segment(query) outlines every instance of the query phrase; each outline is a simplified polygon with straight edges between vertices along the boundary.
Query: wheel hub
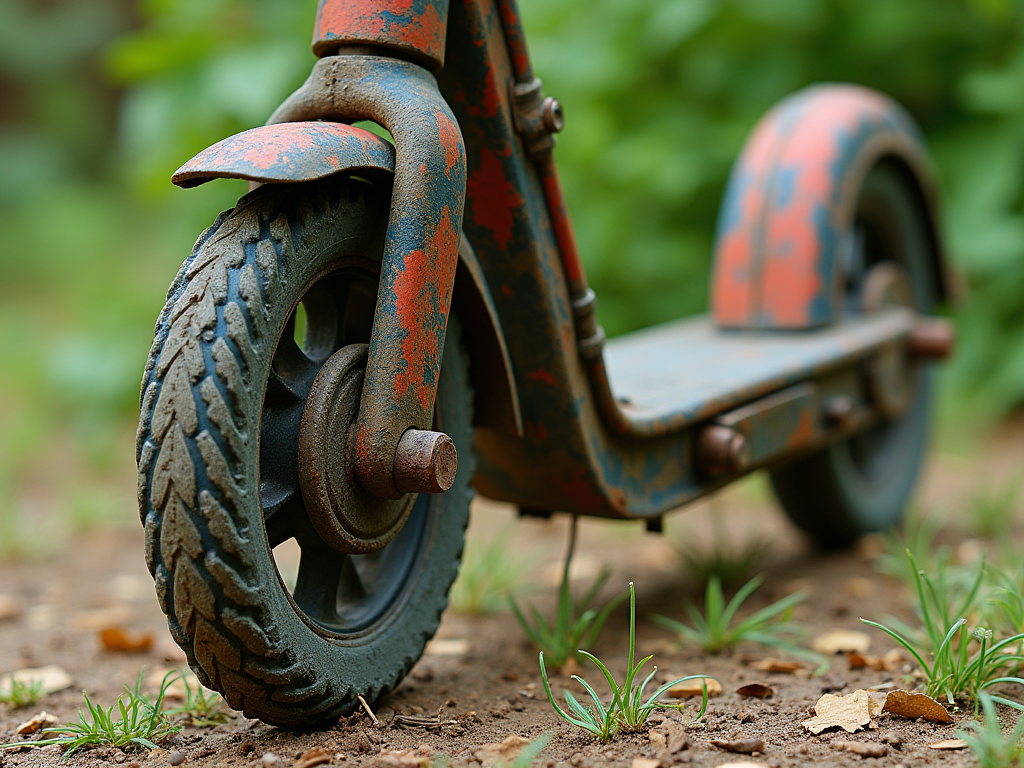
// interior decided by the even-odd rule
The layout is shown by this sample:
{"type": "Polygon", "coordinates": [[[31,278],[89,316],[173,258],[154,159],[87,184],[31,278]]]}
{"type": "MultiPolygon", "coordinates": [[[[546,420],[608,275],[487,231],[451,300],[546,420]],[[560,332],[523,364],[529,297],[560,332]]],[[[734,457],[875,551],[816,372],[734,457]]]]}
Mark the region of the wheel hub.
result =
{"type": "Polygon", "coordinates": [[[303,411],[299,435],[298,456],[299,478],[302,496],[311,522],[324,541],[338,551],[353,554],[364,554],[381,549],[395,537],[407,520],[415,499],[414,494],[407,494],[396,500],[381,499],[365,494],[352,477],[349,464],[350,436],[357,416],[369,349],[366,344],[351,344],[337,351],[326,361],[313,382],[303,411]]]}
{"type": "MultiPolygon", "coordinates": [[[[876,405],[886,418],[895,419],[904,413],[911,405],[918,388],[917,383],[918,371],[906,344],[891,344],[879,351],[872,361],[868,381],[872,397],[876,405]]],[[[878,311],[886,307],[899,306],[913,308],[915,304],[912,283],[905,269],[895,263],[887,261],[874,265],[868,273],[861,295],[862,310],[868,313],[878,311]]]]}

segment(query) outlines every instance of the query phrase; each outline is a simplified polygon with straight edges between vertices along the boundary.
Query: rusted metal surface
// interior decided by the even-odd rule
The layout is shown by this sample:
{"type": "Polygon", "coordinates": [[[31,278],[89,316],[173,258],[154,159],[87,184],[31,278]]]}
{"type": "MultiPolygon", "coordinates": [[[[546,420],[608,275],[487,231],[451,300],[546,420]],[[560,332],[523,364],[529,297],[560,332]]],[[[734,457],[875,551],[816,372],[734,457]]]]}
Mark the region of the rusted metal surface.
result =
{"type": "Polygon", "coordinates": [[[935,181],[920,134],[904,110],[882,94],[853,85],[812,86],[782,101],[759,124],[734,167],[719,218],[712,289],[712,310],[719,326],[734,328],[810,328],[834,321],[839,307],[841,249],[846,247],[861,183],[872,166],[882,158],[895,158],[911,173],[930,218],[937,294],[944,295],[941,255],[935,221],[935,181]]]}
{"type": "Polygon", "coordinates": [[[394,462],[399,439],[408,428],[429,429],[457,265],[466,185],[466,154],[459,125],[428,71],[412,63],[382,57],[350,55],[327,57],[318,61],[308,80],[271,116],[270,124],[313,119],[351,120],[370,119],[384,126],[394,138],[396,154],[393,196],[372,337],[355,441],[354,475],[370,494],[386,499],[401,496],[394,484],[394,462]]]}
{"type": "Polygon", "coordinates": [[[743,434],[730,427],[714,424],[700,430],[697,436],[695,447],[695,459],[701,471],[713,477],[739,473],[745,470],[749,463],[749,448],[747,440],[743,434]]]}
{"type": "Polygon", "coordinates": [[[955,339],[955,331],[952,324],[948,319],[935,317],[924,317],[918,319],[911,331],[908,343],[910,354],[916,358],[926,360],[944,360],[949,358],[953,350],[955,339]]]}
{"type": "Polygon", "coordinates": [[[821,442],[826,426],[823,422],[823,415],[818,388],[813,382],[803,382],[721,415],[714,420],[716,424],[733,431],[744,439],[745,449],[742,462],[738,462],[734,471],[742,471],[765,464],[777,457],[790,455],[821,442]]]}
{"type": "Polygon", "coordinates": [[[390,172],[394,171],[395,153],[391,144],[368,131],[345,124],[308,121],[256,127],[227,138],[201,152],[178,169],[172,177],[172,183],[182,187],[193,187],[216,178],[237,178],[264,183],[308,181],[326,177],[342,171],[379,171],[390,172]]]}
{"type": "Polygon", "coordinates": [[[368,350],[366,344],[350,344],[335,352],[325,363],[314,380],[303,409],[298,442],[298,473],[303,501],[310,521],[323,541],[339,552],[362,554],[375,551],[389,543],[402,528],[412,509],[412,496],[394,500],[373,498],[350,481],[350,443],[358,413],[359,391],[363,387],[368,350]]]}
{"type": "Polygon", "coordinates": [[[398,56],[410,58],[433,70],[440,69],[445,63],[445,36],[448,14],[448,0],[320,0],[317,11],[313,40],[313,51],[319,56],[329,55],[343,45],[371,45],[393,50],[398,56]]]}
{"type": "MultiPolygon", "coordinates": [[[[544,97],[534,77],[514,0],[452,0],[450,7],[412,0],[395,9],[385,0],[364,13],[360,3],[322,2],[316,50],[346,54],[321,59],[307,83],[275,114],[270,122],[373,119],[396,138],[394,198],[365,384],[353,439],[354,475],[374,496],[398,498],[395,459],[403,433],[429,429],[442,343],[456,274],[474,286],[458,309],[487,320],[478,339],[467,333],[477,367],[477,349],[491,349],[491,361],[473,372],[478,393],[495,381],[503,391],[506,430],[495,429],[501,418],[481,419],[475,446],[481,456],[474,485],[483,493],[540,512],[553,509],[605,516],[651,518],[714,489],[753,462],[737,449],[731,471],[711,478],[693,461],[702,429],[710,419],[808,380],[819,390],[813,441],[800,441],[780,426],[769,443],[786,451],[822,444],[872,422],[873,408],[860,366],[887,344],[907,345],[915,317],[907,310],[884,311],[813,334],[727,334],[699,320],[700,334],[661,328],[609,345],[607,364],[593,293],[587,286],[551,150],[564,118],[559,104],[544,97]],[[436,80],[414,64],[366,54],[390,46],[395,55],[438,66],[438,46],[409,40],[415,17],[433,8],[450,22],[439,47],[447,61],[436,80]],[[454,258],[460,231],[472,244],[479,261],[454,258]],[[373,15],[383,9],[397,14],[383,26],[373,15]],[[828,404],[850,400],[846,414],[828,404]]],[[[769,203],[737,193],[728,210],[747,214],[752,205],[772,220],[770,258],[741,256],[719,257],[715,281],[716,308],[734,305],[762,327],[803,327],[830,321],[833,264],[818,252],[788,262],[778,257],[791,219],[799,233],[810,232],[807,214],[790,217],[770,185],[769,203]]],[[[820,181],[826,193],[854,187],[879,133],[867,130],[868,138],[847,141],[844,171],[820,170],[828,146],[810,139],[809,176],[793,176],[795,200],[820,181]]],[[[817,125],[827,140],[835,140],[852,108],[799,126],[817,125]]],[[[882,120],[889,133],[915,147],[912,138],[882,120]]]]}
{"type": "Polygon", "coordinates": [[[456,447],[450,437],[444,433],[425,430],[410,429],[405,432],[399,442],[395,462],[395,486],[401,493],[441,493],[448,490],[454,483],[458,464],[456,447]]]}

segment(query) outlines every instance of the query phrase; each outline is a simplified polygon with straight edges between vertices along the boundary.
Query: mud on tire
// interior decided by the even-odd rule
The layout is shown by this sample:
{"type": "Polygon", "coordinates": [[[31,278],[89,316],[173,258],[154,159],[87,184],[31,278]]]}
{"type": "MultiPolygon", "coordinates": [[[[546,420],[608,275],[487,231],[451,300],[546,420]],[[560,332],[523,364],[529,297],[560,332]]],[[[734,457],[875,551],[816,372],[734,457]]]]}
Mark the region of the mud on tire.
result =
{"type": "Polygon", "coordinates": [[[374,185],[355,178],[336,177],[307,185],[262,187],[246,196],[204,232],[170,288],[144,373],[137,445],[139,505],[146,536],[146,557],[171,633],[204,685],[221,692],[230,706],[273,724],[302,727],[330,721],[355,708],[357,693],[372,701],[393,688],[415,663],[436,628],[458,568],[471,493],[471,392],[457,322],[449,323],[434,423],[455,439],[461,463],[455,485],[447,493],[419,500],[424,518],[403,583],[374,623],[349,634],[332,633],[307,620],[291,599],[277,568],[267,539],[260,500],[260,420],[271,361],[280,338],[306,289],[348,257],[381,260],[390,194],[386,184],[374,185]]]}

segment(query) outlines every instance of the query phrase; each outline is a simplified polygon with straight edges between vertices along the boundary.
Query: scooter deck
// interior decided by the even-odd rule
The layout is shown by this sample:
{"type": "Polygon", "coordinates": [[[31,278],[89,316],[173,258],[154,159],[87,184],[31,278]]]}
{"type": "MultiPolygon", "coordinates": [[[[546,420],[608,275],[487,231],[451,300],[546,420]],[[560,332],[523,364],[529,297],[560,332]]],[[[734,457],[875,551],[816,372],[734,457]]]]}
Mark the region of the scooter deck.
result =
{"type": "Polygon", "coordinates": [[[697,422],[786,386],[852,364],[885,345],[909,334],[916,314],[905,308],[893,308],[868,315],[847,316],[834,324],[817,330],[787,331],[760,331],[726,330],[715,327],[710,316],[698,316],[655,326],[610,340],[606,347],[606,358],[613,390],[625,409],[639,417],[670,418],[679,426],[697,422]]]}

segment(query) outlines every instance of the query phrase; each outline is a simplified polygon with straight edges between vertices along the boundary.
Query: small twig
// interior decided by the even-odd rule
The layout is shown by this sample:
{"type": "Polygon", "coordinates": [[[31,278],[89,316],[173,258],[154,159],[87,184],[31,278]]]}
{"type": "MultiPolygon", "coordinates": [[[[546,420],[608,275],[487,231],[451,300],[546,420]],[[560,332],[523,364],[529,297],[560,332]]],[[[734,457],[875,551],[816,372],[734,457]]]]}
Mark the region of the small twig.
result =
{"type": "Polygon", "coordinates": [[[368,715],[371,719],[375,726],[380,727],[381,723],[375,715],[365,700],[362,695],[356,695],[363,708],[368,715]]]}

